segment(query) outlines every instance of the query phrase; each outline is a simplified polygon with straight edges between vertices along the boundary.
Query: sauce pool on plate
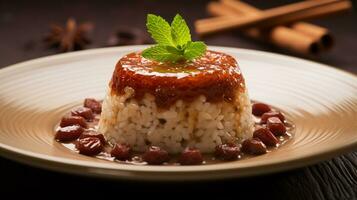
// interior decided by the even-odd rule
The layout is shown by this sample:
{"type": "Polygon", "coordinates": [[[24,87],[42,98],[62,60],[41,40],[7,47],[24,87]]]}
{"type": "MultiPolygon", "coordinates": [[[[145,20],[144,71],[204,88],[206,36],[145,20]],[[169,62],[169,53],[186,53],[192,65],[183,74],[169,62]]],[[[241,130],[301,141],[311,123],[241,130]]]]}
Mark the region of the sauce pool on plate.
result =
{"type": "Polygon", "coordinates": [[[255,126],[253,134],[253,138],[246,139],[240,144],[229,143],[218,145],[214,153],[210,154],[202,154],[199,150],[192,148],[187,148],[180,154],[170,154],[164,149],[157,146],[151,146],[144,152],[134,152],[128,144],[119,144],[112,141],[107,141],[103,134],[97,132],[97,126],[100,118],[101,108],[101,102],[89,97],[84,102],[83,106],[74,108],[64,116],[56,129],[55,140],[61,143],[68,148],[81,154],[124,164],[149,165],[188,165],[213,164],[243,159],[268,153],[275,150],[292,138],[294,130],[294,125],[286,120],[284,115],[278,110],[266,104],[253,102],[253,111],[255,126]]]}

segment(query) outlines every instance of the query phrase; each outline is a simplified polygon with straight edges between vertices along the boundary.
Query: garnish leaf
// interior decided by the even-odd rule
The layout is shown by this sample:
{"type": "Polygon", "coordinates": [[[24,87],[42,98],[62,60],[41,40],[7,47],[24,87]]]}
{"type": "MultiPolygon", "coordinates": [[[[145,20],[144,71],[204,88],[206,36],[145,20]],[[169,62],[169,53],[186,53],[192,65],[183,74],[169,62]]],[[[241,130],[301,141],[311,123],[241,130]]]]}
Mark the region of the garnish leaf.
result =
{"type": "Polygon", "coordinates": [[[177,54],[171,52],[172,48],[170,51],[169,47],[171,46],[157,45],[156,45],[146,49],[142,52],[142,56],[146,58],[151,60],[155,60],[161,62],[176,62],[184,59],[184,56],[177,54]]]}
{"type": "Polygon", "coordinates": [[[201,56],[206,52],[206,46],[202,41],[194,42],[191,41],[191,36],[190,31],[184,19],[178,14],[174,18],[171,25],[161,17],[152,14],[148,14],[146,26],[152,38],[156,41],[157,45],[150,47],[142,52],[142,56],[148,59],[157,61],[162,62],[176,62],[189,61],[197,58],[201,56]]]}
{"type": "Polygon", "coordinates": [[[172,36],[174,41],[176,45],[180,45],[180,46],[184,45],[188,42],[191,41],[191,36],[189,28],[186,23],[184,19],[178,14],[176,14],[171,24],[172,32],[172,36]]]}
{"type": "Polygon", "coordinates": [[[203,42],[199,41],[195,41],[197,42],[191,42],[187,43],[186,47],[184,51],[184,55],[185,59],[190,60],[191,60],[204,54],[206,50],[206,46],[203,42]]]}
{"type": "Polygon", "coordinates": [[[151,14],[148,14],[147,17],[147,21],[146,25],[149,33],[150,33],[152,38],[159,44],[164,45],[171,45],[169,46],[175,45],[172,38],[171,33],[171,28],[168,22],[164,19],[162,17],[151,14]]]}

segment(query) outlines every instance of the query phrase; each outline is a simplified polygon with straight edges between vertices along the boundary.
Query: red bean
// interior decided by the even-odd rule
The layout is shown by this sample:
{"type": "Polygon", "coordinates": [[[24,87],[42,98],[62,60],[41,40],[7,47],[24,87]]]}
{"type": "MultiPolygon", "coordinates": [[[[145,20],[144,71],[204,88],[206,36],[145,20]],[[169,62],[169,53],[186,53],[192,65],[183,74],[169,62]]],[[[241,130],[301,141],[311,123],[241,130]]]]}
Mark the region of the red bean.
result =
{"type": "Polygon", "coordinates": [[[88,155],[89,156],[93,156],[98,154],[102,151],[103,147],[102,143],[101,143],[100,139],[99,139],[95,137],[86,137],[88,138],[83,138],[78,140],[76,144],[76,148],[78,149],[80,154],[88,155]]]}
{"type": "Polygon", "coordinates": [[[271,109],[269,105],[262,103],[254,103],[252,107],[252,111],[253,115],[258,116],[260,116],[267,112],[271,111],[271,109]]]}
{"type": "Polygon", "coordinates": [[[181,165],[195,165],[202,164],[203,160],[202,154],[201,153],[198,149],[192,148],[186,148],[182,153],[180,156],[178,160],[181,165]]]}
{"type": "Polygon", "coordinates": [[[103,145],[106,144],[106,140],[104,136],[104,135],[97,131],[93,130],[85,130],[79,138],[81,139],[84,138],[91,137],[95,137],[99,139],[100,139],[100,140],[103,145]]]}
{"type": "Polygon", "coordinates": [[[94,117],[93,113],[91,109],[86,107],[80,107],[73,109],[71,112],[72,115],[75,116],[80,116],[84,118],[89,121],[91,121],[94,117]]]}
{"type": "Polygon", "coordinates": [[[260,139],[265,145],[270,146],[276,146],[279,142],[279,140],[275,137],[273,133],[266,128],[259,128],[255,130],[252,137],[260,139]]]}
{"type": "Polygon", "coordinates": [[[87,124],[84,118],[80,116],[67,116],[63,117],[60,123],[60,126],[63,127],[67,126],[78,125],[84,128],[87,128],[87,124]]]}
{"type": "Polygon", "coordinates": [[[102,109],[102,104],[101,102],[96,100],[97,99],[90,98],[86,98],[84,102],[84,107],[90,108],[94,113],[100,114],[102,109]]]}
{"type": "Polygon", "coordinates": [[[146,151],[142,157],[144,161],[145,161],[149,164],[154,165],[158,165],[163,164],[163,163],[168,161],[169,160],[169,156],[167,151],[164,150],[157,146],[150,146],[148,150],[146,151]]]}
{"type": "Polygon", "coordinates": [[[286,132],[286,128],[284,124],[282,122],[278,117],[270,117],[269,119],[268,117],[267,124],[267,128],[276,136],[280,136],[285,134],[286,132]]]}
{"type": "Polygon", "coordinates": [[[250,139],[247,139],[243,141],[241,150],[245,153],[250,154],[256,155],[265,154],[267,151],[267,149],[263,142],[258,139],[254,138],[250,139]]]}
{"type": "Polygon", "coordinates": [[[114,148],[113,148],[111,152],[111,156],[112,156],[119,160],[126,160],[130,159],[131,149],[129,145],[125,144],[116,144],[114,148]]]}
{"type": "Polygon", "coordinates": [[[218,146],[217,145],[215,152],[215,156],[220,159],[225,160],[234,160],[238,159],[238,157],[240,153],[240,151],[237,145],[233,144],[223,144],[218,146]]]}
{"type": "Polygon", "coordinates": [[[81,135],[84,130],[81,126],[77,125],[71,125],[73,126],[68,126],[59,128],[56,133],[55,138],[57,140],[61,142],[68,142],[74,140],[75,140],[81,135]]]}
{"type": "Polygon", "coordinates": [[[284,116],[281,112],[275,111],[272,111],[265,113],[261,116],[261,121],[259,121],[263,124],[267,123],[268,118],[273,117],[277,117],[283,122],[285,121],[285,117],[284,116]]]}

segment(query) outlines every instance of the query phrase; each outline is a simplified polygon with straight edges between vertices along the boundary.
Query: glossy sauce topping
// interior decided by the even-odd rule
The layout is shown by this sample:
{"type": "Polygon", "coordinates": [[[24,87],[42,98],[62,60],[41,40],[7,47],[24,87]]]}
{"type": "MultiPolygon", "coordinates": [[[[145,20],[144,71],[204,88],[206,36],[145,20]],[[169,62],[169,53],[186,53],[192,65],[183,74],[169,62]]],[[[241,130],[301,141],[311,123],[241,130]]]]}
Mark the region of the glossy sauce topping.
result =
{"type": "Polygon", "coordinates": [[[211,51],[207,51],[205,55],[200,58],[188,63],[182,63],[170,64],[153,61],[143,58],[139,52],[129,54],[120,59],[116,66],[110,85],[114,94],[124,94],[124,87],[132,87],[135,91],[134,98],[141,99],[145,93],[149,93],[155,96],[155,100],[158,107],[163,108],[167,108],[179,99],[190,102],[200,95],[206,96],[208,102],[215,102],[224,101],[231,102],[234,100],[237,89],[242,90],[245,88],[243,77],[236,61],[233,57],[222,53],[211,51]]]}

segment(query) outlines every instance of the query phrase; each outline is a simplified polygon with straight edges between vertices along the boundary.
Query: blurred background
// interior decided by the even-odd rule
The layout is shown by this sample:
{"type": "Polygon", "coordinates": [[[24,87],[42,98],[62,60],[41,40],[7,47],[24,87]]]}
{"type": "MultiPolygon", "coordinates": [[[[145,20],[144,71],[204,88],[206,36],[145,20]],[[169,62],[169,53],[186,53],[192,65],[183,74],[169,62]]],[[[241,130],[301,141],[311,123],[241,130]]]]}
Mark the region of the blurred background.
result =
{"type": "MultiPolygon", "coordinates": [[[[128,32],[139,32],[139,38],[145,38],[135,43],[152,43],[146,33],[145,22],[147,13],[152,13],[160,15],[170,21],[176,13],[180,13],[188,22],[194,39],[198,39],[194,31],[194,20],[210,17],[206,8],[210,0],[111,0],[101,1],[89,0],[57,1],[35,0],[31,1],[11,0],[0,0],[0,67],[43,56],[60,53],[57,49],[48,47],[43,41],[45,36],[49,34],[51,24],[65,25],[67,19],[74,18],[78,24],[88,22],[94,26],[88,37],[91,41],[84,49],[118,45],[116,35],[124,30],[128,32]]],[[[202,39],[208,44],[261,50],[286,54],[305,58],[337,67],[357,74],[357,58],[356,54],[357,40],[356,13],[351,10],[340,14],[308,21],[328,29],[334,38],[334,44],[333,48],[318,55],[301,54],[263,42],[254,40],[245,36],[238,31],[233,31],[222,33],[218,33],[202,39]]],[[[276,0],[272,1],[260,0],[247,0],[246,2],[260,9],[266,9],[295,2],[291,0],[276,0]]],[[[122,32],[124,38],[133,36],[122,32]]]]}

